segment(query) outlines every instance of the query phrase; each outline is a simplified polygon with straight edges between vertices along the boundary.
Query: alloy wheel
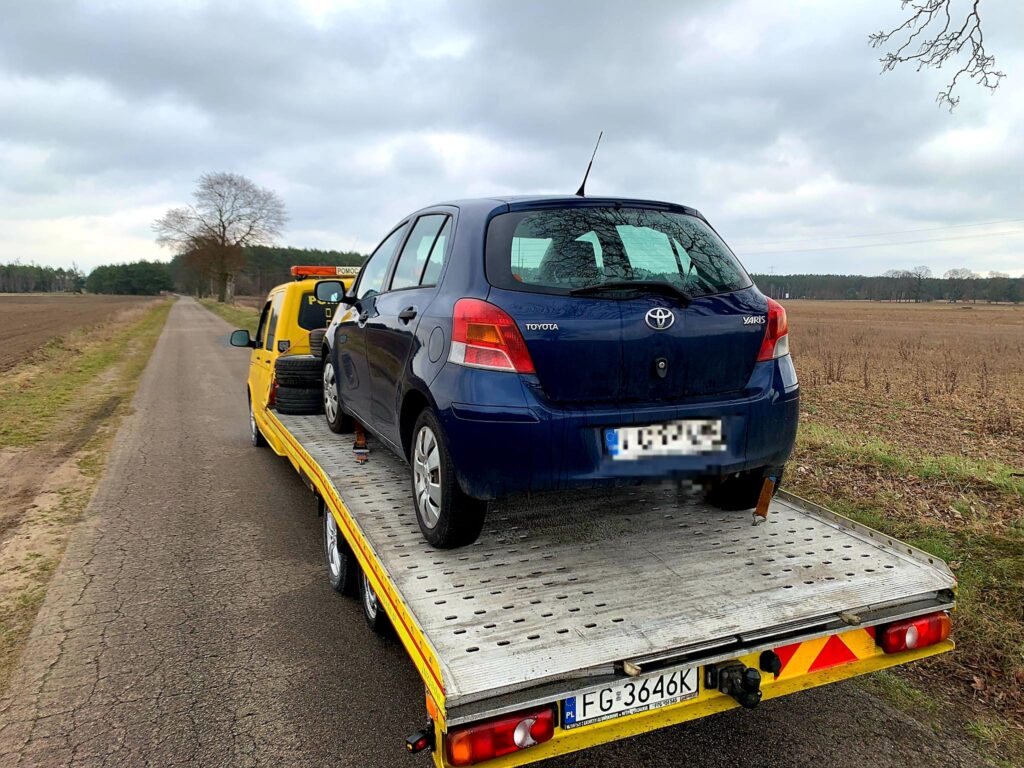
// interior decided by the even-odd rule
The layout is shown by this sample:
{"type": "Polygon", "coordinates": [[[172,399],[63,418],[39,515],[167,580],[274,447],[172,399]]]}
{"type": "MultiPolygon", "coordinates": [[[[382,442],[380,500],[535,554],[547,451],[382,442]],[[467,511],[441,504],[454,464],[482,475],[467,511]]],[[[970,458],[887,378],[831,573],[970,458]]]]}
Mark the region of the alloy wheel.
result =
{"type": "Polygon", "coordinates": [[[425,526],[432,529],[438,524],[442,499],[440,460],[440,448],[437,437],[429,426],[423,426],[417,434],[414,446],[413,467],[416,504],[422,521],[425,526]]]}
{"type": "Polygon", "coordinates": [[[326,417],[328,421],[334,422],[338,417],[339,400],[336,377],[333,364],[328,360],[325,364],[323,374],[323,397],[326,417]]]}

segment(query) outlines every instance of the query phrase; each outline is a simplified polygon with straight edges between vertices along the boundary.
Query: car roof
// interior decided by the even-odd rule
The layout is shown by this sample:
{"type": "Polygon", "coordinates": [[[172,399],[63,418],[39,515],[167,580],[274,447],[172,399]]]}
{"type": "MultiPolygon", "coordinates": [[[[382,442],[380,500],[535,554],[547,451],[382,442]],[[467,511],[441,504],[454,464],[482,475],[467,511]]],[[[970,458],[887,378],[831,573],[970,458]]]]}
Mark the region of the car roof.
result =
{"type": "Polygon", "coordinates": [[[565,195],[497,195],[493,196],[454,200],[443,202],[431,207],[450,206],[482,212],[492,212],[498,209],[509,211],[543,208],[577,207],[621,205],[627,207],[654,208],[665,210],[672,210],[704,219],[703,215],[696,209],[688,206],[662,201],[621,197],[585,197],[565,195]]]}

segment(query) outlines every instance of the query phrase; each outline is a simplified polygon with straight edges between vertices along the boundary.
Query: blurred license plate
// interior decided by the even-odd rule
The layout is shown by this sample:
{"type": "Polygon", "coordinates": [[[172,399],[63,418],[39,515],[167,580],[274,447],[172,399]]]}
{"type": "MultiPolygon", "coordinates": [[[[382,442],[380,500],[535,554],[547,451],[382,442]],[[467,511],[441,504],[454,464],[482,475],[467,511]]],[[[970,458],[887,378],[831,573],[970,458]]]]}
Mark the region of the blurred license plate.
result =
{"type": "Polygon", "coordinates": [[[563,727],[567,729],[658,708],[698,696],[698,666],[666,672],[643,678],[634,678],[573,696],[563,700],[563,727]]]}
{"type": "Polygon", "coordinates": [[[647,457],[681,455],[693,455],[716,452],[725,450],[721,420],[678,420],[665,423],[634,427],[624,427],[605,430],[606,445],[613,459],[630,460],[647,457]]]}

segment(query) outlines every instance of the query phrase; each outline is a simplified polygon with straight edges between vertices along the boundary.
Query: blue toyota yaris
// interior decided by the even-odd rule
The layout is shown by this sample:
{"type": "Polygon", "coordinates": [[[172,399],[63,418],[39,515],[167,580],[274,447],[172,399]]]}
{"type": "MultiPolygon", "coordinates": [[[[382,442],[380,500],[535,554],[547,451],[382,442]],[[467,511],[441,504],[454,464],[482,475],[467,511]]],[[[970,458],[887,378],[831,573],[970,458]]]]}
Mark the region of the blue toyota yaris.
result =
{"type": "MultiPolygon", "coordinates": [[[[766,476],[780,477],[794,443],[798,418],[798,382],[789,351],[785,310],[759,292],[734,255],[698,211],[679,205],[639,200],[571,197],[515,197],[456,201],[423,209],[402,220],[369,257],[326,331],[323,352],[324,412],[333,431],[347,431],[353,417],[410,464],[416,515],[426,540],[442,548],[475,541],[484,521],[487,500],[515,493],[587,487],[669,477],[702,481],[712,503],[737,510],[754,507],[766,476]]],[[[337,289],[338,283],[321,283],[323,294],[337,289]]]]}

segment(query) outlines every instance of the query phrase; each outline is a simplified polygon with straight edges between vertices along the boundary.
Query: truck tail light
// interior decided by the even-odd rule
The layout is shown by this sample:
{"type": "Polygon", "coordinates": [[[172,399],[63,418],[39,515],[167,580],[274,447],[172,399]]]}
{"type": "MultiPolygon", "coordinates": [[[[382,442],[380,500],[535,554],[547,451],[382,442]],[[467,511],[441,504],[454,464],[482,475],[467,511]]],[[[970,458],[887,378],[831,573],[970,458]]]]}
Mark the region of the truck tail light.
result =
{"type": "Polygon", "coordinates": [[[278,387],[278,383],[275,377],[271,382],[268,399],[267,406],[276,406],[276,395],[278,387]]]}
{"type": "Polygon", "coordinates": [[[549,741],[554,735],[555,720],[553,708],[547,707],[542,709],[531,710],[450,731],[446,738],[447,760],[454,766],[467,766],[515,752],[549,741]]]}
{"type": "Polygon", "coordinates": [[[789,353],[788,334],[788,323],[786,311],[780,303],[768,298],[768,316],[765,330],[765,334],[757,360],[759,362],[768,361],[782,357],[789,353]]]}
{"type": "Polygon", "coordinates": [[[462,298],[454,306],[452,340],[449,361],[461,365],[483,369],[531,374],[535,372],[534,364],[516,323],[509,315],[496,306],[478,299],[462,298]]]}
{"type": "Polygon", "coordinates": [[[951,630],[951,622],[948,612],[939,612],[924,616],[897,622],[889,625],[882,630],[879,637],[879,642],[885,652],[890,654],[934,645],[948,638],[951,630]]]}

